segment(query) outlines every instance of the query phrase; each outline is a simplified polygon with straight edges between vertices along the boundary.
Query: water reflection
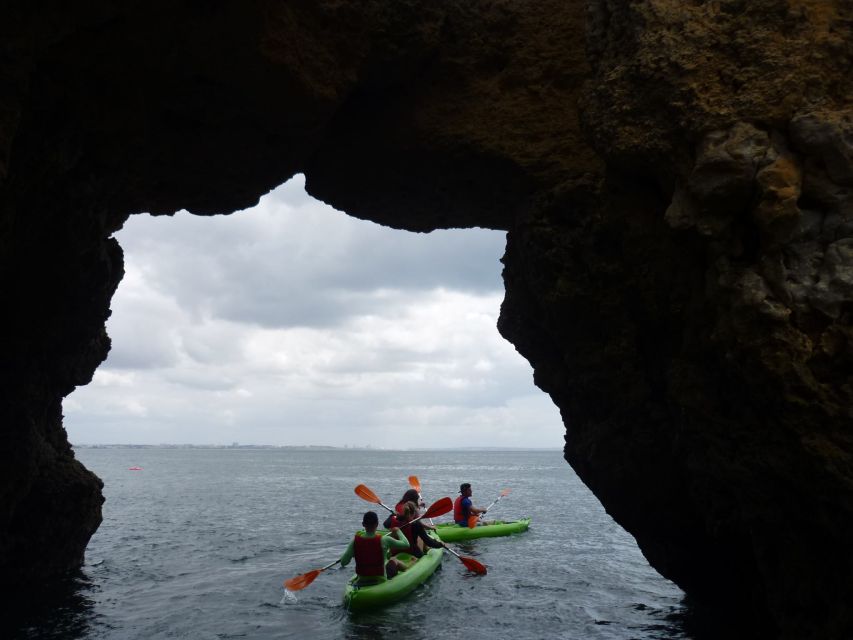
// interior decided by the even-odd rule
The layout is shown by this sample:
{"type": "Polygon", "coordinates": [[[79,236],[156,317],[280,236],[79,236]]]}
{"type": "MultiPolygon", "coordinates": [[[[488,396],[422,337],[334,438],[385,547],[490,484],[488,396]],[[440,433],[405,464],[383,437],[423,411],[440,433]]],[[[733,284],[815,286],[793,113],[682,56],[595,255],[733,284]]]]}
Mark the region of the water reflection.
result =
{"type": "Polygon", "coordinates": [[[387,613],[364,613],[356,615],[350,615],[343,625],[344,637],[350,640],[375,640],[379,638],[397,636],[404,637],[408,640],[419,640],[434,635],[429,629],[424,627],[426,623],[425,616],[414,612],[412,607],[407,612],[403,607],[397,608],[403,614],[390,619],[387,613]]]}
{"type": "Polygon", "coordinates": [[[683,596],[679,607],[673,607],[666,611],[656,611],[654,617],[660,619],[659,623],[645,627],[645,631],[658,633],[651,636],[665,639],[716,640],[723,638],[730,640],[759,640],[777,637],[770,627],[758,625],[751,613],[738,608],[737,603],[721,604],[714,607],[698,603],[688,596],[683,596]]]}
{"type": "Polygon", "coordinates": [[[9,613],[0,624],[0,637],[16,640],[30,640],[53,639],[74,640],[78,638],[92,638],[92,623],[95,619],[93,593],[98,589],[83,571],[73,572],[66,580],[42,591],[38,597],[16,598],[14,594],[9,595],[5,604],[9,605],[9,613]]]}

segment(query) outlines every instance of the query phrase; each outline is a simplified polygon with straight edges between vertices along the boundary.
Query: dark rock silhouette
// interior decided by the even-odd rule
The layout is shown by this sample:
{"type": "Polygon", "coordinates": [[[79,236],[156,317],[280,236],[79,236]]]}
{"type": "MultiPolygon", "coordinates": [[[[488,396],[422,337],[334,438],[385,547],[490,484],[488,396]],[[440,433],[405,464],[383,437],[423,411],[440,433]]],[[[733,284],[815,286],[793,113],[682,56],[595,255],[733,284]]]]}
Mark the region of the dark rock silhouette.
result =
{"type": "Polygon", "coordinates": [[[75,461],[62,426],[61,399],[87,381],[110,348],[104,329],[111,297],[123,274],[121,249],[110,237],[133,212],[222,214],[247,206],[298,171],[306,172],[308,192],[353,215],[409,230],[477,226],[507,229],[506,296],[498,328],[534,366],[536,383],[559,405],[567,428],[565,457],[613,515],[637,540],[652,565],[704,604],[741,614],[765,633],[790,638],[840,638],[853,636],[853,274],[853,5],[843,0],[625,1],[259,2],[90,2],[83,7],[6,5],[0,12],[0,276],[4,295],[0,467],[0,569],[24,590],[79,566],[87,541],[100,522],[101,482],[75,461]]]}

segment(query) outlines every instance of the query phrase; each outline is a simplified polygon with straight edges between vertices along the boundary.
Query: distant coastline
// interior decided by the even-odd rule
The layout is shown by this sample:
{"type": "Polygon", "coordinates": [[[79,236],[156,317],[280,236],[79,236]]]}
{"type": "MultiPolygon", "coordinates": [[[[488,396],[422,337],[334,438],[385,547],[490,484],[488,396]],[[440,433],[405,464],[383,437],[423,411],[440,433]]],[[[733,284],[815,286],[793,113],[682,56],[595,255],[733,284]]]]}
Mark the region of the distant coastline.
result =
{"type": "Polygon", "coordinates": [[[137,449],[215,449],[238,450],[270,449],[324,451],[461,451],[551,451],[562,452],[560,447],[498,447],[494,446],[442,447],[394,448],[383,448],[368,446],[359,447],[355,446],[299,445],[266,445],[233,443],[229,445],[205,444],[128,444],[111,443],[109,444],[71,444],[74,449],[120,449],[124,448],[137,449]]]}

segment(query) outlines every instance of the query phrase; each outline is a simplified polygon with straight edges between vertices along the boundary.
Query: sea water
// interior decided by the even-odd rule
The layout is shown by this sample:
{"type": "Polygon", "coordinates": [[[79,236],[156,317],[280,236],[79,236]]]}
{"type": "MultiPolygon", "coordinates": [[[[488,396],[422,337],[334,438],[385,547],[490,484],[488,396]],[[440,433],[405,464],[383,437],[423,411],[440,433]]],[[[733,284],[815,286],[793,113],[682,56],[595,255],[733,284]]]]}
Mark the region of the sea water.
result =
{"type": "Polygon", "coordinates": [[[403,637],[409,640],[451,638],[474,640],[562,638],[623,640],[695,638],[689,630],[690,612],[679,589],[650,568],[632,537],[616,524],[564,461],[560,451],[415,451],[117,447],[76,449],[77,457],[105,481],[104,521],[89,544],[83,569],[60,595],[53,594],[13,619],[11,630],[2,637],[138,639],[315,638],[321,639],[403,637]],[[489,566],[487,576],[474,576],[450,554],[429,581],[399,603],[369,614],[351,615],[341,607],[342,592],[354,566],[326,570],[308,588],[286,597],[283,580],[330,563],[342,553],[367,509],[383,510],[358,498],[352,489],[362,482],[393,506],[407,488],[409,475],[418,475],[427,504],[443,496],[456,497],[461,482],[472,483],[474,505],[486,506],[504,489],[512,490],[488,516],[501,519],[533,518],[529,532],[506,537],[481,539],[455,545],[456,550],[489,566]]]}

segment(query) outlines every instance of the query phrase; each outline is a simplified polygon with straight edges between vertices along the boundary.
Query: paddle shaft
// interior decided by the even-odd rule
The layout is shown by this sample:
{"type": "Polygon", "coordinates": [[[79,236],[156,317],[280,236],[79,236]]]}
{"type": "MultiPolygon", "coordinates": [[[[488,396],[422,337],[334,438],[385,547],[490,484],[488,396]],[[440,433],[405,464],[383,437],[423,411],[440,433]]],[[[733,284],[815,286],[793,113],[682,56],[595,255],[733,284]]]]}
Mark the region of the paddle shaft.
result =
{"type": "MultiPolygon", "coordinates": [[[[489,511],[505,496],[501,493],[494,501],[488,505],[485,511],[489,511]]],[[[478,519],[483,517],[484,513],[482,513],[478,515],[478,519]]]]}
{"type": "Polygon", "coordinates": [[[461,561],[465,565],[468,570],[476,573],[479,575],[485,575],[487,571],[486,566],[473,558],[462,556],[445,544],[444,548],[461,561]]]}
{"type": "Polygon", "coordinates": [[[462,558],[463,557],[454,550],[445,544],[445,549],[455,556],[461,560],[462,558]]]}
{"type": "Polygon", "coordinates": [[[395,510],[389,507],[380,501],[379,501],[375,503],[378,504],[388,511],[393,514],[397,513],[396,512],[395,510]]]}

